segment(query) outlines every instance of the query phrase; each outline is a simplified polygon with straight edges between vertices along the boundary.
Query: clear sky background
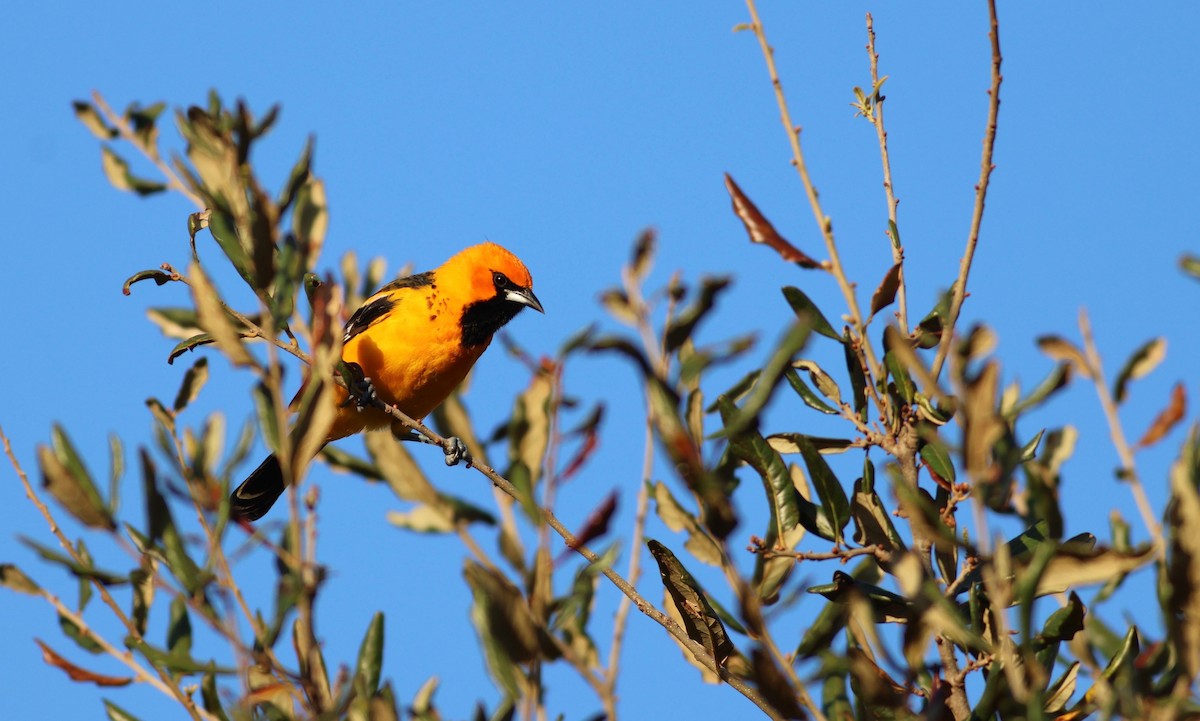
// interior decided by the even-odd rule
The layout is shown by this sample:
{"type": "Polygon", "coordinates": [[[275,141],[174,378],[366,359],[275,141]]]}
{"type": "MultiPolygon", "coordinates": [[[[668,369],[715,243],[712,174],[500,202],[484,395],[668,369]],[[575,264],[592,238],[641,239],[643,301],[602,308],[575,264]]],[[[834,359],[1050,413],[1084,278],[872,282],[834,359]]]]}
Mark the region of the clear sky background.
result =
{"type": "MultiPolygon", "coordinates": [[[[52,421],[65,423],[96,476],[106,475],[108,434],[124,436],[128,452],[152,439],[145,397],[172,398],[187,364],[166,365],[170,341],[145,319],[146,307],[184,303],[181,289],[139,286],[130,298],[119,292],[126,276],[165,261],[186,264],[188,204],[178,195],[143,199],[111,189],[100,169],[97,141],[73,119],[69,102],[99,89],[116,108],[132,102],[202,103],[211,88],[260,112],[281,102],[282,120],[256,160],[261,176],[278,188],[308,133],[317,135],[316,172],[327,183],[332,225],[321,267],[332,268],[347,249],[427,270],[465,245],[491,238],[526,259],[547,315],[522,314],[509,330],[532,353],[552,353],[567,336],[603,315],[596,296],[617,282],[634,236],[650,225],[661,233],[653,285],[678,269],[693,283],[702,273],[732,273],[737,283],[700,337],[711,342],[754,328],[764,332],[751,362],[762,361],[790,314],[778,287],[800,284],[834,320],[844,311],[832,278],[783,264],[768,250],[748,244],[721,182],[729,171],[788,239],[820,259],[826,255],[795,172],[754,35],[730,30],[749,18],[743,3],[369,3],[352,7],[299,3],[22,3],[0,25],[3,161],[0,165],[0,306],[6,310],[0,368],[0,420],[26,470],[36,473],[35,445],[47,441],[52,421]]],[[[1196,37],[1200,7],[1176,4],[1000,3],[1005,78],[993,182],[963,322],[984,320],[998,332],[1005,378],[1031,386],[1053,366],[1033,345],[1046,332],[1077,339],[1076,314],[1088,309],[1110,378],[1136,346],[1159,334],[1170,338],[1166,363],[1137,384],[1122,416],[1130,435],[1139,436],[1182,379],[1195,406],[1199,285],[1176,269],[1181,253],[1197,251],[1196,37]]],[[[869,85],[864,12],[874,11],[902,236],[906,247],[911,315],[920,318],[954,278],[968,227],[986,114],[989,56],[984,2],[917,5],[772,2],[760,7],[820,195],[864,304],[890,263],[877,145],[871,125],[853,117],[851,88],[869,85]]],[[[330,665],[351,662],[373,611],[388,614],[384,671],[405,703],[431,674],[441,677],[440,705],[451,719],[498,699],[475,645],[457,540],[414,536],[387,525],[383,512],[400,507],[388,491],[316,468],[310,479],[323,487],[320,557],[334,574],[321,599],[320,630],[330,665]]],[[[38,600],[0,592],[0,682],[6,718],[101,718],[99,693],[42,664],[33,635],[100,672],[123,673],[113,660],[87,657],[60,636],[53,613],[38,600]]],[[[628,535],[641,463],[640,390],[632,373],[613,358],[586,358],[567,370],[568,391],[611,402],[599,455],[561,494],[560,516],[576,527],[614,486],[622,490],[616,535],[628,535]]],[[[659,626],[634,616],[619,690],[625,718],[746,715],[753,710],[736,691],[703,685],[659,626]]],[[[1118,508],[1145,539],[1128,490],[1113,480],[1114,456],[1093,390],[1077,383],[1035,418],[1042,425],[1078,424],[1078,453],[1065,469],[1066,532],[1108,536],[1108,513],[1118,508]]],[[[0,470],[0,561],[12,561],[69,600],[76,586],[15,541],[19,533],[53,543],[6,462],[0,470]]],[[[503,419],[528,376],[515,360],[494,349],[480,365],[467,401],[485,432],[503,419]]],[[[247,380],[218,366],[190,419],[221,409],[234,429],[251,416],[247,380]]],[[[1166,472],[1183,435],[1182,426],[1138,461],[1156,511],[1165,503],[1166,472]]],[[[585,687],[564,672],[550,676],[549,709],[582,719],[600,707],[585,687]]],[[[435,449],[417,449],[433,480],[487,504],[491,495],[481,475],[444,468],[435,449]]],[[[1151,635],[1160,634],[1147,572],[1105,613],[1147,620],[1151,635]]],[[[135,688],[102,693],[145,719],[183,717],[151,690],[135,688]]],[[[773,407],[767,431],[830,432],[830,425],[790,400],[773,407]]],[[[786,648],[820,604],[814,597],[781,626],[786,648]]],[[[618,593],[604,582],[597,600],[598,628],[606,630],[618,593]]],[[[142,518],[137,477],[128,473],[123,513],[142,518]]],[[[751,367],[746,364],[711,377],[712,396],[751,367]]],[[[827,581],[833,567],[809,566],[792,583],[827,581]]],[[[747,477],[741,507],[760,503],[757,481],[747,477]]],[[[677,549],[683,542],[653,520],[649,532],[677,549]]],[[[747,520],[735,533],[735,547],[762,526],[747,520]]],[[[269,583],[249,583],[260,606],[269,603],[269,583]]],[[[653,575],[640,584],[648,598],[662,598],[653,575]]]]}

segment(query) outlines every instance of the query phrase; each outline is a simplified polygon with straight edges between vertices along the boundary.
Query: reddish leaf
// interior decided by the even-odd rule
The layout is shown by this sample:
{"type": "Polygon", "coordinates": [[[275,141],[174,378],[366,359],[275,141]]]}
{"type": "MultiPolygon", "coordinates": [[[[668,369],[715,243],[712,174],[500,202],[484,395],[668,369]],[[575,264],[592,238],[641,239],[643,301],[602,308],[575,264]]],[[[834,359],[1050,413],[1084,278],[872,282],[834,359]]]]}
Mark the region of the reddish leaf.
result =
{"type": "Polygon", "coordinates": [[[734,213],[741,219],[749,235],[751,242],[765,244],[777,251],[785,261],[794,262],[804,268],[811,269],[822,268],[821,264],[798,249],[780,235],[754,204],[741,190],[728,173],[725,173],[725,184],[732,200],[734,213]]]}
{"type": "Polygon", "coordinates": [[[1182,383],[1177,383],[1173,388],[1168,406],[1160,412],[1151,425],[1136,445],[1140,448],[1147,447],[1161,440],[1176,424],[1183,419],[1186,413],[1186,392],[1182,383]]]}
{"type": "Polygon", "coordinates": [[[900,263],[895,263],[888,271],[873,295],[871,305],[871,315],[873,316],[889,305],[894,301],[900,285],[900,273],[902,267],[900,263]]]}
{"type": "MultiPolygon", "coordinates": [[[[575,543],[569,547],[573,549],[582,546],[607,533],[609,523],[617,507],[618,493],[615,489],[588,517],[583,527],[575,535],[575,543]]],[[[566,555],[565,551],[559,559],[566,555]]]]}
{"type": "Polygon", "coordinates": [[[560,474],[560,481],[565,481],[570,479],[574,474],[578,472],[598,447],[598,434],[596,428],[594,427],[587,431],[583,443],[577,451],[575,455],[560,474]]]}
{"type": "Polygon", "coordinates": [[[129,685],[134,679],[129,677],[117,677],[101,675],[76,666],[64,658],[39,639],[35,639],[43,654],[43,659],[48,665],[59,668],[65,672],[73,681],[82,682],[90,682],[102,687],[116,687],[129,685]]]}

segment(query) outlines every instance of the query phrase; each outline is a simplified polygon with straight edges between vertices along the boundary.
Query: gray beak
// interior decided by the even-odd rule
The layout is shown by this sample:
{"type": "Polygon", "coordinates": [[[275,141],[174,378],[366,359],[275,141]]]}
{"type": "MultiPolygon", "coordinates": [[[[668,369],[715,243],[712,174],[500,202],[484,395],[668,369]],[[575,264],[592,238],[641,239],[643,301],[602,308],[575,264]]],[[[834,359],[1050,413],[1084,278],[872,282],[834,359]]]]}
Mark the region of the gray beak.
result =
{"type": "Polygon", "coordinates": [[[531,289],[509,289],[505,291],[505,300],[527,306],[535,310],[544,314],[543,306],[534,294],[531,289]]]}

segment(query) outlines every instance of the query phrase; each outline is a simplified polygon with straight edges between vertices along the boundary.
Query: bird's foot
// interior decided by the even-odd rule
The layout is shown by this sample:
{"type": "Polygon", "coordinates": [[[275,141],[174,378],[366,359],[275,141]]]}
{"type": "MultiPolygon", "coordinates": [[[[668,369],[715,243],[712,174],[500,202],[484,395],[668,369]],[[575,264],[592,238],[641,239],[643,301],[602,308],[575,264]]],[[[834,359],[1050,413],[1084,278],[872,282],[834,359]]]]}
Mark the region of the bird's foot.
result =
{"type": "Polygon", "coordinates": [[[398,440],[408,442],[418,442],[430,445],[439,445],[445,453],[445,461],[447,466],[453,466],[465,461],[467,468],[472,468],[473,459],[467,446],[459,437],[451,436],[446,438],[440,443],[430,439],[415,431],[410,430],[406,435],[396,435],[398,440]]]}
{"type": "Polygon", "coordinates": [[[445,461],[447,466],[456,466],[460,461],[465,461],[466,467],[471,468],[473,460],[469,450],[464,442],[456,436],[446,437],[443,447],[445,454],[445,461]]]}
{"type": "Polygon", "coordinates": [[[345,405],[353,403],[357,411],[361,412],[370,407],[376,406],[379,402],[379,397],[371,378],[364,376],[361,367],[353,363],[346,364],[351,372],[347,380],[348,396],[345,405]]]}

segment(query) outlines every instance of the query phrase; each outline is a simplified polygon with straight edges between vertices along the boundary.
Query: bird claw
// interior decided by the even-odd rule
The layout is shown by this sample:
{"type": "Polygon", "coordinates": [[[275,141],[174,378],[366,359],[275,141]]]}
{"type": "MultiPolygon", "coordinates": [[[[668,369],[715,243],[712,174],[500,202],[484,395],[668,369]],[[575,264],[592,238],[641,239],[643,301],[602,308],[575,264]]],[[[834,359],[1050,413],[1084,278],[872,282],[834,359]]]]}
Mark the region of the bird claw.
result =
{"type": "Polygon", "coordinates": [[[379,400],[377,392],[370,377],[365,377],[356,383],[352,391],[352,397],[355,407],[358,412],[362,412],[369,407],[373,407],[379,400]]]}
{"type": "Polygon", "coordinates": [[[469,450],[464,442],[459,438],[454,435],[445,439],[445,443],[443,447],[445,454],[445,462],[447,466],[455,466],[461,461],[465,461],[467,468],[471,468],[473,461],[469,450]]]}

